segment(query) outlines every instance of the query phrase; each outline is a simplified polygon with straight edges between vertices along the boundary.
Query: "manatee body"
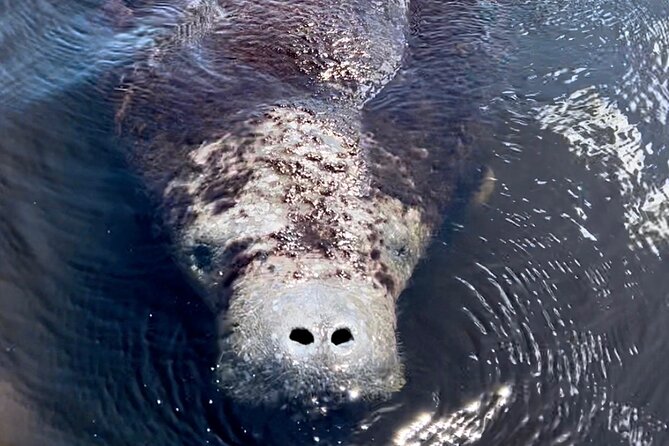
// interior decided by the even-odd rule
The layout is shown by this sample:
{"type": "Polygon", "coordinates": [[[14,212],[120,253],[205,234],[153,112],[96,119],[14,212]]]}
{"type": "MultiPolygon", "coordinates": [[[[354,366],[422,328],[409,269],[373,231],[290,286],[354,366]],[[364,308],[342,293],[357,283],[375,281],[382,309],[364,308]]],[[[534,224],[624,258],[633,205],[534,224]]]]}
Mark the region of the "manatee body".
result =
{"type": "MultiPolygon", "coordinates": [[[[408,12],[405,0],[274,1],[264,0],[224,0],[190,4],[183,25],[178,25],[126,75],[119,92],[117,115],[119,128],[132,147],[131,159],[158,200],[163,221],[172,236],[178,261],[190,274],[217,316],[221,357],[216,374],[220,384],[234,397],[259,401],[281,396],[300,397],[326,394],[339,398],[376,397],[399,389],[404,381],[397,344],[395,304],[440,220],[434,216],[443,204],[436,198],[421,198],[408,163],[388,151],[363,129],[363,107],[399,70],[406,50],[408,12]],[[402,181],[387,184],[399,171],[402,181]]],[[[457,177],[444,179],[447,188],[454,188],[457,177]]],[[[414,159],[426,158],[418,147],[414,159]]]]}

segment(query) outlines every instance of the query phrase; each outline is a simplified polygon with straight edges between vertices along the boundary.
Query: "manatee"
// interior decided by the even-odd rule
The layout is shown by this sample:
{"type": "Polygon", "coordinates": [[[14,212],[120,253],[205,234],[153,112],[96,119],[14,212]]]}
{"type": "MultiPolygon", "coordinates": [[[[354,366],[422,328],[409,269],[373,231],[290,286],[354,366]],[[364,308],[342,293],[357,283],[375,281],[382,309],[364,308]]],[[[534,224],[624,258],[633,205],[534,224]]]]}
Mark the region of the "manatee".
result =
{"type": "Polygon", "coordinates": [[[391,124],[365,125],[365,104],[395,77],[405,58],[410,14],[406,0],[351,0],[325,1],[221,0],[183,3],[185,14],[125,73],[117,89],[117,128],[128,147],[130,163],[142,176],[173,242],[174,256],[216,316],[220,355],[215,378],[231,397],[252,402],[274,401],[278,398],[301,399],[325,395],[334,400],[385,397],[403,386],[405,379],[397,341],[396,303],[450,203],[470,157],[468,146],[461,142],[439,153],[446,168],[438,168],[429,149],[403,140],[402,130],[391,124]]]}

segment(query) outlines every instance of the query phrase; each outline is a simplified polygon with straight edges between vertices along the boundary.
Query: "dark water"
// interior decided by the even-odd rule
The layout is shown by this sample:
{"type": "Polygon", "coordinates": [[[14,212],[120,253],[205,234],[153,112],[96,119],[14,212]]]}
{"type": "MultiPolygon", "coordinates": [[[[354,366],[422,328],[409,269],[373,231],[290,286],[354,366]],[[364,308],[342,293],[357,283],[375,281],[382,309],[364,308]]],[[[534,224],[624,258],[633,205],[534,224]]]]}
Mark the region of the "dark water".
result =
{"type": "Polygon", "coordinates": [[[368,107],[370,114],[394,113],[412,120],[411,107],[426,97],[441,108],[416,124],[419,130],[432,131],[460,119],[468,121],[469,141],[494,173],[496,189],[486,204],[455,207],[400,301],[399,334],[408,375],[408,386],[388,401],[340,409],[323,407],[319,415],[239,407],[220,394],[212,380],[216,356],[213,318],[178,273],[141,184],[126,164],[114,136],[113,112],[105,92],[111,76],[179,20],[181,12],[168,2],[151,4],[149,13],[132,26],[110,23],[97,1],[0,0],[0,445],[436,444],[527,445],[669,445],[669,243],[669,150],[667,146],[669,107],[669,3],[664,0],[430,1],[414,1],[407,68],[368,107]]]}

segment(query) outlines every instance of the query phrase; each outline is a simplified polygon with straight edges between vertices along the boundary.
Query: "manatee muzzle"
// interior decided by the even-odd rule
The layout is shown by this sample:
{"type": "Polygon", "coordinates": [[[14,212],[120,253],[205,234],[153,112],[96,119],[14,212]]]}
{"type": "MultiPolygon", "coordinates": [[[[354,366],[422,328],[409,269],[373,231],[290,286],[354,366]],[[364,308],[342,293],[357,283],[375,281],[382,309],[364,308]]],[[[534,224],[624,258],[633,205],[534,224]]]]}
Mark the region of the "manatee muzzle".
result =
{"type": "Polygon", "coordinates": [[[262,287],[256,286],[245,288],[243,282],[233,300],[226,316],[230,332],[223,341],[223,353],[219,366],[222,384],[236,396],[244,398],[263,399],[267,396],[275,397],[282,393],[290,398],[310,397],[327,395],[339,399],[371,398],[389,393],[401,387],[403,379],[396,343],[394,302],[379,289],[363,281],[339,282],[313,279],[294,283],[277,283],[262,287]]]}

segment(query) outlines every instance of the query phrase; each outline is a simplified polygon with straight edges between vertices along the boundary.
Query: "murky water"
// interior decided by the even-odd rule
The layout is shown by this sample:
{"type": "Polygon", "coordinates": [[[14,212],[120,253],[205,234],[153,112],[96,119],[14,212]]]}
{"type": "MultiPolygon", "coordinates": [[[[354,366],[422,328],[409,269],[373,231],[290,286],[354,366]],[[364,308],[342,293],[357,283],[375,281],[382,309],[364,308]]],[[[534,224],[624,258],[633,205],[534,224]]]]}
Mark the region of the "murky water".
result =
{"type": "Polygon", "coordinates": [[[146,13],[130,25],[118,14],[113,21],[97,1],[0,1],[0,443],[21,445],[232,444],[660,445],[669,443],[669,335],[669,151],[667,145],[669,110],[669,3],[663,0],[475,1],[415,1],[406,68],[367,108],[370,118],[392,114],[404,117],[408,127],[431,134],[465,121],[469,140],[496,177],[496,189],[485,205],[456,205],[400,302],[399,334],[408,375],[407,387],[388,401],[338,409],[323,407],[320,414],[244,408],[225,399],[212,383],[216,352],[213,317],[179,274],[140,181],[128,167],[114,135],[113,110],[107,98],[110,78],[179,22],[182,11],[169,2],[141,2],[146,13]],[[415,114],[427,100],[430,113],[415,114]]]}

